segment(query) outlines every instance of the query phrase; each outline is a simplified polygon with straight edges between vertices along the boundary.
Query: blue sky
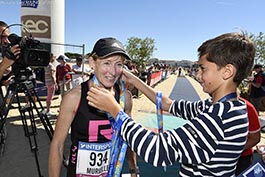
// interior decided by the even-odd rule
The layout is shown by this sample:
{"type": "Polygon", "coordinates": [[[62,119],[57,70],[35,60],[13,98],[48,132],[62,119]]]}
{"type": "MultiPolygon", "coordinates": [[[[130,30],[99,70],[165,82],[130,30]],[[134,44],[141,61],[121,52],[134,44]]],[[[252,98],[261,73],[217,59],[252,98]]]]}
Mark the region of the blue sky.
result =
{"type": "MultiPolygon", "coordinates": [[[[96,40],[102,37],[112,36],[118,38],[122,43],[126,44],[128,38],[133,37],[144,38],[148,37],[154,39],[156,49],[152,57],[161,59],[180,60],[186,59],[196,61],[197,59],[197,49],[202,42],[223,33],[243,30],[256,35],[260,32],[265,32],[265,14],[264,10],[265,4],[265,0],[169,0],[81,0],[65,0],[65,43],[79,45],[85,44],[86,52],[90,52],[96,40]]],[[[18,0],[0,0],[0,20],[4,20],[9,24],[16,23],[20,23],[20,5],[18,0]]]]}

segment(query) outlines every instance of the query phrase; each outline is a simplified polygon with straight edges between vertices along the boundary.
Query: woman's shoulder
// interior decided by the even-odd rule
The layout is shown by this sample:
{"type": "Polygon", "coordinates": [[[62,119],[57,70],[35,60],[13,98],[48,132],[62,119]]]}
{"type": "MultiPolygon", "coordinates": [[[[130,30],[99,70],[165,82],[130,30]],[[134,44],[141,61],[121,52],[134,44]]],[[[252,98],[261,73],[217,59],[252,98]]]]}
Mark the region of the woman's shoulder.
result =
{"type": "Polygon", "coordinates": [[[81,85],[76,86],[78,87],[73,88],[65,93],[64,97],[62,97],[72,102],[76,100],[79,100],[81,96],[81,85]]]}

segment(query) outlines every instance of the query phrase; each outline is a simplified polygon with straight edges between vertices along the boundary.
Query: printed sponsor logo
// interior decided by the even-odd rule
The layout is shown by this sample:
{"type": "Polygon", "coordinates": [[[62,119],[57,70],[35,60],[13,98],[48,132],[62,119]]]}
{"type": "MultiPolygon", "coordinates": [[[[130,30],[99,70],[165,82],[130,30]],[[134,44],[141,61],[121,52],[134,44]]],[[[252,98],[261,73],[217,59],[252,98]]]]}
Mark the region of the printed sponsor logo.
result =
{"type": "MultiPolygon", "coordinates": [[[[31,6],[33,6],[32,8],[35,8],[36,4],[36,2],[32,2],[32,0],[0,0],[0,5],[21,5],[21,7],[27,7],[31,8],[31,6]],[[28,4],[29,6],[26,5],[28,4]]],[[[38,5],[36,6],[39,6],[43,4],[50,4],[50,1],[52,0],[40,0],[42,1],[38,1],[38,5]]],[[[36,1],[38,0],[34,0],[36,1]]]]}
{"type": "Polygon", "coordinates": [[[39,1],[37,0],[21,0],[21,7],[26,7],[37,8],[39,3],[39,1]]]}
{"type": "Polygon", "coordinates": [[[108,149],[110,149],[111,145],[111,142],[101,143],[92,143],[80,142],[79,145],[79,149],[88,149],[98,151],[102,151],[108,149]]]}
{"type": "MultiPolygon", "coordinates": [[[[33,36],[33,37],[46,38],[50,39],[51,37],[50,17],[48,16],[29,15],[28,15],[24,16],[22,16],[21,19],[22,24],[28,28],[31,32],[33,36]]],[[[28,35],[26,29],[22,29],[22,36],[28,35]]]]}
{"type": "Polygon", "coordinates": [[[257,163],[251,165],[248,169],[244,170],[246,171],[242,173],[237,177],[264,177],[265,173],[264,165],[264,161],[263,163],[261,159],[260,160],[256,162],[257,163]]]}

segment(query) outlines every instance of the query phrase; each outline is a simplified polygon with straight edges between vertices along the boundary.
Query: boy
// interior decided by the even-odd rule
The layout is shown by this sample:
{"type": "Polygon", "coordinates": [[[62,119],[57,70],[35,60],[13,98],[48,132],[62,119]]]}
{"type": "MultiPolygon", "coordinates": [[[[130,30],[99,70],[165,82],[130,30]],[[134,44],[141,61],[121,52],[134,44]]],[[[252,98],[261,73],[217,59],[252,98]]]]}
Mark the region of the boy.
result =
{"type": "MultiPolygon", "coordinates": [[[[186,124],[178,128],[158,134],[153,133],[137,124],[127,115],[123,112],[108,91],[102,88],[94,88],[89,91],[87,97],[89,105],[96,107],[108,112],[114,117],[118,123],[122,122],[120,134],[133,150],[145,160],[155,166],[163,166],[172,165],[177,161],[181,163],[179,172],[180,176],[234,176],[235,172],[236,164],[244,148],[248,131],[248,122],[246,106],[244,102],[239,100],[236,93],[238,84],[247,76],[251,70],[254,61],[255,49],[253,42],[244,35],[237,33],[227,33],[206,41],[198,48],[199,58],[199,70],[197,75],[197,79],[203,88],[203,91],[209,94],[213,98],[202,101],[191,102],[184,100],[174,101],[164,95],[162,99],[162,109],[167,111],[176,116],[189,120],[186,124]]],[[[127,83],[132,84],[148,97],[151,101],[156,102],[156,95],[155,90],[145,84],[139,79],[132,74],[124,70],[123,73],[123,80],[127,83]]]]}

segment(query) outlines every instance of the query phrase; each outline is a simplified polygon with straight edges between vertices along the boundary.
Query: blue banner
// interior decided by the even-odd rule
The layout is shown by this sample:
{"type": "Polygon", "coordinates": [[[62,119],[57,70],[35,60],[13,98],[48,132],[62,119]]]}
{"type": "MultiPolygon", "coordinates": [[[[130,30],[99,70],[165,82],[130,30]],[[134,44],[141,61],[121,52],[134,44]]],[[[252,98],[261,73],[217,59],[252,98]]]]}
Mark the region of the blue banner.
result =
{"type": "Polygon", "coordinates": [[[262,160],[261,158],[256,162],[251,165],[251,166],[241,173],[238,177],[264,177],[265,175],[265,164],[262,160]]]}
{"type": "Polygon", "coordinates": [[[39,0],[21,0],[21,7],[24,7],[37,8],[39,3],[39,0]]]}

